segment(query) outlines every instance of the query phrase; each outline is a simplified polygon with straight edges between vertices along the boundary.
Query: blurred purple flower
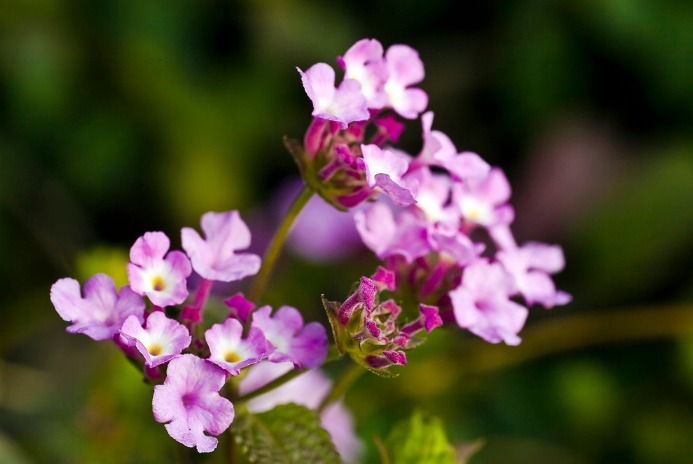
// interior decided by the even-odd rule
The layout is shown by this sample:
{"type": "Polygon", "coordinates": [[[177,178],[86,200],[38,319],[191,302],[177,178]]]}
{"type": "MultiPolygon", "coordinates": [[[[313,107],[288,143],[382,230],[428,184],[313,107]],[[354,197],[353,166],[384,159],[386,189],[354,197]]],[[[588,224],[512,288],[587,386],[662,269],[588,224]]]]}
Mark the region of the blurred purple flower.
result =
{"type": "Polygon", "coordinates": [[[517,335],[524,325],[528,312],[527,308],[508,299],[515,291],[514,280],[499,263],[490,263],[484,259],[478,259],[465,268],[463,273],[461,285],[449,293],[453,308],[456,321],[460,327],[465,328],[489,342],[496,343],[502,341],[509,345],[518,345],[521,340],[517,335]]]}
{"type": "Polygon", "coordinates": [[[569,303],[572,299],[570,295],[564,292],[556,290],[554,283],[549,275],[561,271],[565,265],[565,261],[562,248],[557,245],[550,245],[538,242],[529,242],[518,248],[510,229],[505,226],[500,226],[491,230],[491,234],[499,249],[495,257],[514,278],[517,290],[524,298],[529,306],[538,303],[548,308],[569,303]]]}
{"type": "MultiPolygon", "coordinates": [[[[361,240],[354,224],[352,213],[337,210],[318,195],[313,195],[298,217],[288,237],[287,244],[294,252],[307,259],[317,262],[325,262],[342,259],[352,255],[361,248],[361,240]]],[[[303,183],[299,180],[290,182],[280,188],[275,196],[278,211],[283,215],[288,209],[291,201],[298,193],[302,187],[303,183]]]]}

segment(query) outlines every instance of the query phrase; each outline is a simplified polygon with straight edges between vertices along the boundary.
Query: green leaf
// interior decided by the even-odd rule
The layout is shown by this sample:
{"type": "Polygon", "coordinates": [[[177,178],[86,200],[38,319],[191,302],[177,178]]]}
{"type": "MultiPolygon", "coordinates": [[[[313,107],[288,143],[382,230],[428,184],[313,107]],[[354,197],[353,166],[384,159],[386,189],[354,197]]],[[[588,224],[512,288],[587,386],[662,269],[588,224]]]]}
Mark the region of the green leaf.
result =
{"type": "Polygon", "coordinates": [[[244,414],[237,417],[232,426],[234,438],[249,461],[254,463],[283,464],[340,463],[341,458],[336,450],[328,432],[323,429],[317,412],[293,403],[280,405],[269,411],[259,414],[244,414]]]}
{"type": "Polygon", "coordinates": [[[395,464],[456,464],[455,450],[448,440],[440,420],[435,417],[424,417],[422,413],[417,411],[408,419],[397,424],[391,432],[386,442],[384,451],[388,454],[383,461],[395,464]]]}
{"type": "Polygon", "coordinates": [[[344,354],[346,351],[346,340],[348,336],[343,329],[339,321],[338,316],[340,305],[338,302],[327,300],[324,295],[321,295],[323,306],[326,312],[332,331],[335,342],[340,354],[344,354]]]}

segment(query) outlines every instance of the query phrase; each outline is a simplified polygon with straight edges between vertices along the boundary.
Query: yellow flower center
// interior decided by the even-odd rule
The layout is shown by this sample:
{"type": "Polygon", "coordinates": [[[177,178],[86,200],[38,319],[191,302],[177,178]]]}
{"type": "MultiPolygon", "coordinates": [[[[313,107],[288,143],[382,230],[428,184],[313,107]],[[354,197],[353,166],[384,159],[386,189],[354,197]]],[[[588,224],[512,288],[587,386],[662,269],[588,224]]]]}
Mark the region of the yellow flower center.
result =
{"type": "Polygon", "coordinates": [[[229,363],[233,363],[237,362],[241,359],[239,355],[233,352],[227,351],[224,355],[224,361],[229,363]]]}
{"type": "Polygon", "coordinates": [[[475,208],[468,210],[467,215],[468,219],[474,222],[478,222],[479,221],[481,217],[481,212],[477,209],[475,208]]]}
{"type": "Polygon", "coordinates": [[[166,284],[164,280],[161,276],[157,275],[157,276],[153,277],[151,282],[152,286],[152,288],[156,291],[164,291],[166,288],[166,284]]]}
{"type": "Polygon", "coordinates": [[[158,343],[153,343],[147,347],[149,354],[153,356],[157,356],[161,354],[163,350],[163,347],[158,343]]]}

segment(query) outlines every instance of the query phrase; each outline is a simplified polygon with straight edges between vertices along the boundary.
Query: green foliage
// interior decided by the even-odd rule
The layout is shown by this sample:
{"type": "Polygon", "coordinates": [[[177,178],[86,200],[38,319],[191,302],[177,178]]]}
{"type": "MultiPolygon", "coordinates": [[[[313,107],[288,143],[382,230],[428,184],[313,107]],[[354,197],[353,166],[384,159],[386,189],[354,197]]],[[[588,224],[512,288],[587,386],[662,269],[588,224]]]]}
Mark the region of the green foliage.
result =
{"type": "Polygon", "coordinates": [[[340,463],[341,459],[335,448],[329,435],[321,426],[319,417],[316,412],[296,404],[291,403],[278,406],[271,410],[260,414],[244,414],[237,417],[232,426],[232,430],[236,441],[249,461],[254,463],[283,464],[340,463]]]}
{"type": "Polygon", "coordinates": [[[453,446],[449,443],[441,421],[435,417],[425,417],[421,412],[417,411],[408,419],[397,424],[391,432],[385,444],[383,461],[395,464],[453,464],[457,462],[453,446]]]}
{"type": "Polygon", "coordinates": [[[683,143],[672,148],[659,150],[656,157],[641,166],[627,183],[614,196],[603,200],[586,223],[579,246],[587,253],[573,264],[576,272],[580,272],[586,296],[594,301],[603,304],[612,300],[615,295],[636,295],[640,292],[657,290],[675,278],[686,253],[693,248],[690,230],[682,225],[693,223],[693,191],[690,186],[693,175],[693,159],[690,155],[693,146],[689,143],[683,143]]]}

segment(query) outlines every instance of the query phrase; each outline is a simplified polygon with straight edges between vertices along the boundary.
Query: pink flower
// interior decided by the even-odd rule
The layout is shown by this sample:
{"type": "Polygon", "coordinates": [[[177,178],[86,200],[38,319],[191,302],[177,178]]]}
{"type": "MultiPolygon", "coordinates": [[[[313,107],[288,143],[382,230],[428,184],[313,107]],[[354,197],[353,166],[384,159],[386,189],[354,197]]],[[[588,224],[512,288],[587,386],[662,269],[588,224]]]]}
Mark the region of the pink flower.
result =
{"type": "Polygon", "coordinates": [[[383,108],[388,103],[388,98],[384,90],[384,86],[387,79],[387,70],[383,54],[383,48],[379,41],[372,39],[362,39],[356,43],[338,60],[344,69],[346,78],[357,80],[361,85],[362,92],[367,102],[368,108],[377,109],[383,108]]]}
{"type": "Polygon", "coordinates": [[[169,238],[162,232],[147,232],[135,242],[130,251],[130,262],[127,266],[129,280],[133,291],[141,296],[147,296],[154,305],[163,307],[182,303],[188,296],[187,284],[186,280],[192,270],[189,260],[182,252],[174,251],[167,254],[170,244],[169,238]]]}
{"type": "Polygon", "coordinates": [[[225,305],[229,307],[229,317],[237,319],[244,324],[249,320],[249,316],[257,305],[244,297],[243,293],[240,292],[224,300],[225,305]]]}
{"type": "Polygon", "coordinates": [[[145,366],[152,368],[167,362],[178,355],[190,345],[192,339],[187,328],[176,321],[168,318],[162,311],[155,311],[149,315],[146,321],[146,329],[135,316],[130,316],[124,323],[120,332],[129,346],[134,345],[145,358],[145,366]]]}
{"type": "Polygon", "coordinates": [[[244,249],[250,246],[251,236],[249,229],[236,210],[222,213],[210,212],[203,214],[201,221],[201,226],[206,238],[201,238],[197,231],[191,228],[183,228],[181,232],[182,246],[190,258],[194,269],[199,275],[206,279],[227,282],[235,281],[257,273],[260,267],[261,261],[260,257],[254,254],[246,253],[236,254],[235,250],[244,249]]]}
{"type": "Polygon", "coordinates": [[[298,310],[289,306],[282,306],[271,316],[272,310],[270,306],[264,306],[252,313],[252,326],[261,330],[265,337],[276,349],[267,359],[272,362],[282,362],[289,361],[293,362],[296,368],[314,368],[321,365],[327,354],[327,335],[325,329],[321,324],[314,322],[304,325],[303,318],[298,310]]]}
{"type": "Polygon", "coordinates": [[[483,178],[489,173],[490,167],[480,156],[475,153],[469,152],[457,153],[457,150],[449,137],[440,131],[432,130],[432,126],[434,113],[430,111],[422,115],[423,134],[424,145],[421,152],[417,158],[412,164],[417,167],[421,165],[436,165],[444,168],[458,180],[473,179],[483,178]]]}
{"type": "Polygon", "coordinates": [[[335,89],[335,73],[332,67],[324,63],[317,63],[304,72],[297,68],[300,74],[304,88],[314,107],[312,114],[316,118],[338,122],[342,129],[346,129],[349,123],[357,121],[363,121],[369,119],[370,115],[368,111],[365,98],[361,91],[361,85],[355,79],[346,79],[335,89]]]}
{"type": "Polygon", "coordinates": [[[449,137],[440,131],[432,130],[432,126],[434,118],[434,114],[431,110],[422,115],[421,119],[422,125],[422,131],[423,147],[416,161],[418,165],[426,165],[437,164],[437,157],[450,158],[456,154],[456,149],[449,137]]]}
{"type": "Polygon", "coordinates": [[[450,229],[451,231],[459,228],[460,214],[454,206],[449,205],[449,200],[451,191],[452,183],[451,179],[445,174],[436,174],[431,172],[430,168],[425,166],[406,175],[407,181],[417,186],[413,194],[416,201],[416,207],[423,212],[428,223],[433,227],[450,229]]]}
{"type": "Polygon", "coordinates": [[[238,375],[241,369],[261,361],[276,349],[266,340],[261,330],[251,327],[246,338],[242,339],[243,331],[243,325],[236,319],[228,318],[221,324],[215,324],[205,332],[205,338],[210,350],[209,360],[228,372],[232,375],[238,375]]]}
{"type": "Polygon", "coordinates": [[[410,190],[410,185],[403,181],[402,177],[407,171],[409,162],[406,156],[387,150],[383,150],[375,145],[361,145],[362,152],[368,186],[372,188],[379,188],[398,205],[405,206],[416,202],[410,190]]]}
{"type": "Polygon", "coordinates": [[[479,259],[465,268],[460,286],[449,293],[453,308],[456,321],[460,327],[465,328],[489,342],[496,343],[502,341],[509,345],[516,345],[520,343],[520,339],[517,335],[524,325],[528,312],[527,308],[510,300],[509,296],[515,293],[514,281],[498,262],[492,264],[484,259],[479,259]]]}
{"type": "Polygon", "coordinates": [[[408,211],[404,211],[395,219],[391,209],[383,203],[376,202],[359,211],[354,214],[354,220],[358,231],[365,245],[373,251],[381,260],[391,256],[402,255],[409,263],[414,259],[425,255],[432,250],[426,223],[408,211]]]}
{"type": "Polygon", "coordinates": [[[221,434],[229,427],[234,417],[234,406],[229,400],[218,394],[226,380],[225,371],[212,363],[191,354],[185,354],[172,360],[168,365],[166,378],[164,384],[155,386],[152,404],[154,417],[157,422],[164,423],[167,431],[172,438],[188,447],[196,447],[199,452],[212,452],[219,442],[214,436],[221,434]]]}
{"type": "Polygon", "coordinates": [[[132,317],[141,322],[144,314],[145,302],[126,285],[118,292],[111,277],[104,274],[96,274],[86,281],[84,285],[84,298],[81,294],[79,282],[71,278],[63,278],[54,283],[51,288],[50,299],[61,318],[72,323],[66,330],[71,333],[83,333],[95,340],[104,340],[112,338],[120,329],[123,323],[128,317],[132,317]]]}
{"type": "Polygon", "coordinates": [[[493,229],[491,234],[500,248],[496,256],[499,261],[514,279],[518,291],[525,299],[528,305],[540,304],[547,308],[571,302],[571,295],[556,289],[550,275],[559,272],[563,269],[565,262],[561,247],[556,245],[550,245],[538,242],[529,242],[520,247],[517,246],[511,232],[507,226],[500,226],[493,229]]]}
{"type": "Polygon", "coordinates": [[[433,111],[428,111],[421,117],[421,121],[423,128],[423,135],[424,145],[421,152],[412,165],[416,167],[423,165],[434,165],[447,169],[450,174],[458,180],[485,178],[491,168],[480,156],[475,153],[469,152],[457,153],[457,149],[448,136],[439,131],[431,130],[433,123],[433,111]]]}
{"type": "Polygon", "coordinates": [[[511,196],[510,186],[503,172],[498,168],[493,168],[486,177],[479,179],[471,179],[463,183],[456,183],[453,187],[453,201],[457,206],[463,218],[472,224],[476,224],[486,227],[492,227],[501,224],[510,224],[514,217],[513,209],[507,202],[511,196]]]}
{"type": "Polygon", "coordinates": [[[343,304],[340,306],[338,315],[339,321],[345,327],[353,315],[358,309],[365,309],[370,312],[373,309],[378,289],[375,282],[371,279],[365,276],[361,277],[359,285],[356,291],[345,300],[343,304]]]}
{"type": "Polygon", "coordinates": [[[420,113],[424,111],[428,103],[427,93],[418,88],[412,88],[408,86],[421,82],[424,77],[424,68],[417,52],[411,47],[404,45],[393,45],[387,49],[385,58],[388,74],[388,79],[384,88],[389,100],[390,106],[401,116],[408,119],[416,119],[420,113]]]}

